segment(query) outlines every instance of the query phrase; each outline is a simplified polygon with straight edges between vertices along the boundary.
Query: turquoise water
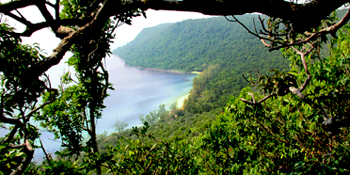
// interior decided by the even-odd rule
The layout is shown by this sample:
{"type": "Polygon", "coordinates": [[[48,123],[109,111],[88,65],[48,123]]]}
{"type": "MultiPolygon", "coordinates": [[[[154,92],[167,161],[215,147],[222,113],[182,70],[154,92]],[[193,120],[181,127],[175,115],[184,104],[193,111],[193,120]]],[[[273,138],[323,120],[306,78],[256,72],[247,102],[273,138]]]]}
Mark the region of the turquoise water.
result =
{"type": "Polygon", "coordinates": [[[112,56],[106,60],[111,82],[116,90],[107,92],[111,95],[105,100],[106,108],[103,113],[103,118],[97,121],[97,132],[101,133],[105,131],[109,133],[114,132],[114,125],[117,120],[125,122],[129,124],[129,127],[140,125],[139,116],[141,114],[147,114],[151,111],[157,109],[160,104],[164,104],[168,107],[182,96],[188,93],[192,87],[192,80],[197,74],[179,73],[151,70],[139,70],[141,69],[125,66],[124,62],[117,56],[112,56]]]}
{"type": "MultiPolygon", "coordinates": [[[[118,120],[128,123],[130,128],[141,124],[138,116],[141,114],[147,114],[151,111],[157,109],[160,104],[164,104],[168,107],[190,91],[192,87],[192,81],[196,74],[178,73],[172,73],[163,71],[147,70],[139,70],[141,69],[126,66],[122,60],[116,56],[112,56],[106,59],[107,65],[107,70],[109,71],[110,83],[112,83],[115,90],[108,91],[109,95],[105,101],[106,107],[103,112],[103,117],[97,121],[97,133],[100,134],[106,131],[106,132],[111,133],[115,131],[114,125],[118,120]]],[[[54,140],[53,134],[46,132],[41,132],[41,138],[44,144],[46,151],[53,153],[60,149],[61,144],[59,140],[54,140]]],[[[37,162],[41,162],[44,155],[41,149],[36,149],[34,159],[37,162]]],[[[1,137],[5,134],[0,131],[1,137]]]]}
{"type": "MultiPolygon", "coordinates": [[[[100,134],[106,131],[106,132],[111,133],[115,131],[114,125],[118,120],[128,123],[130,128],[141,124],[139,117],[140,113],[146,115],[151,111],[157,109],[160,104],[165,104],[167,108],[181,97],[189,92],[192,87],[192,81],[196,74],[180,73],[173,73],[164,71],[148,70],[143,70],[136,68],[125,66],[125,64],[119,57],[111,55],[111,57],[106,59],[107,65],[107,70],[109,71],[110,83],[112,83],[115,90],[108,91],[109,95],[105,101],[106,107],[103,112],[103,117],[97,121],[97,133],[100,134]]],[[[50,133],[42,131],[41,136],[46,151],[53,153],[60,149],[61,144],[59,140],[54,140],[54,135],[50,133]]],[[[36,149],[34,157],[34,161],[41,162],[44,155],[41,149],[36,149]]],[[[3,137],[8,131],[0,128],[0,136],[3,137]]]]}

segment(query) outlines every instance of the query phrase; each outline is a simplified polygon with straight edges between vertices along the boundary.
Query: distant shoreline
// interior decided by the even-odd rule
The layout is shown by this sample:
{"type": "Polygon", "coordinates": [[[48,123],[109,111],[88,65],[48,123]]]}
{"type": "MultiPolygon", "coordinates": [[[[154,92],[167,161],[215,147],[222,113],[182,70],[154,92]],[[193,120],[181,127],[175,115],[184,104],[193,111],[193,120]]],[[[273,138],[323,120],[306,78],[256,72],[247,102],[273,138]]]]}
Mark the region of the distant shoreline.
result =
{"type": "Polygon", "coordinates": [[[154,68],[150,68],[139,66],[132,66],[125,63],[125,59],[122,58],[117,55],[113,55],[116,56],[122,60],[123,61],[124,61],[126,67],[130,67],[137,68],[143,70],[150,70],[161,71],[173,73],[187,73],[196,74],[198,75],[202,73],[203,72],[195,71],[191,71],[189,72],[177,70],[170,70],[160,69],[154,68]]]}
{"type": "MultiPolygon", "coordinates": [[[[143,70],[149,70],[160,71],[174,73],[187,73],[200,75],[203,72],[195,71],[190,71],[190,72],[175,70],[168,70],[152,68],[147,68],[139,66],[131,66],[125,63],[125,59],[122,58],[117,55],[113,55],[121,59],[124,63],[126,67],[131,67],[143,70]]],[[[186,94],[181,96],[181,97],[176,100],[176,104],[177,108],[182,109],[183,111],[184,107],[184,101],[187,100],[190,93],[186,93],[186,94]]]]}
{"type": "Polygon", "coordinates": [[[125,66],[130,67],[139,68],[137,69],[145,70],[149,70],[160,71],[174,73],[183,73],[192,74],[196,74],[198,75],[202,73],[203,72],[195,71],[190,71],[190,72],[175,70],[167,70],[163,69],[151,68],[147,68],[139,66],[132,66],[125,64],[125,66]]]}
{"type": "Polygon", "coordinates": [[[125,64],[126,66],[131,67],[137,68],[143,70],[149,70],[160,71],[174,73],[192,73],[190,72],[175,70],[167,70],[161,69],[151,68],[147,68],[139,66],[132,66],[125,64]]]}
{"type": "MultiPolygon", "coordinates": [[[[151,68],[146,68],[138,66],[130,66],[126,64],[125,65],[125,66],[132,67],[133,67],[143,70],[141,69],[146,70],[151,70],[167,72],[174,73],[180,73],[195,74],[199,75],[203,72],[195,71],[187,72],[183,71],[173,70],[167,70],[151,68]]],[[[177,108],[183,110],[184,108],[184,101],[188,99],[188,96],[191,94],[189,93],[186,94],[182,96],[178,99],[176,100],[176,104],[177,108]]]]}

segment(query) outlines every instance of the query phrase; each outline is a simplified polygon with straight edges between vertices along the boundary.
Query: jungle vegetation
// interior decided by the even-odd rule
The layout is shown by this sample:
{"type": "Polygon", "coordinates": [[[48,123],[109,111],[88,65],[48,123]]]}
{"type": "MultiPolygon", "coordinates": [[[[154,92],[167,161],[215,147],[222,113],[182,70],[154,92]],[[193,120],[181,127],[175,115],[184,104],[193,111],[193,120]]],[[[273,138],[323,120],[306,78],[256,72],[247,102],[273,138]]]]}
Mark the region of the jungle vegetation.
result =
{"type": "MultiPolygon", "coordinates": [[[[214,17],[214,18],[194,20],[188,20],[172,24],[162,24],[158,26],[144,29],[134,40],[126,45],[113,50],[113,53],[124,59],[126,64],[139,67],[146,68],[167,69],[185,71],[189,72],[194,71],[199,71],[203,73],[194,79],[191,95],[185,106],[186,111],[192,113],[199,113],[220,110],[221,112],[231,95],[239,95],[241,89],[245,87],[247,83],[242,74],[246,75],[251,73],[256,74],[257,69],[260,74],[268,74],[270,70],[274,69],[285,70],[289,70],[289,63],[287,59],[283,59],[282,53],[278,51],[268,52],[262,48],[261,42],[255,37],[247,32],[239,23],[230,22],[224,17],[214,17]]],[[[254,25],[253,20],[258,19],[258,15],[249,15],[239,16],[238,19],[250,29],[254,30],[254,25]]]]}
{"type": "MultiPolygon", "coordinates": [[[[276,0],[252,0],[242,1],[238,4],[234,1],[204,0],[200,1],[188,0],[179,1],[141,0],[127,1],[95,0],[77,1],[14,0],[1,3],[0,44],[0,125],[2,129],[7,129],[8,133],[0,139],[0,174],[349,174],[349,58],[350,27],[347,23],[350,17],[349,10],[338,19],[335,10],[343,5],[347,5],[348,1],[313,0],[305,2],[276,0]],[[268,74],[253,73],[257,69],[245,73],[248,85],[240,90],[239,94],[230,97],[219,113],[213,113],[209,110],[193,111],[173,108],[166,112],[156,112],[155,122],[150,124],[146,120],[143,126],[112,134],[115,139],[108,139],[105,135],[96,136],[95,121],[102,117],[103,101],[108,95],[106,90],[114,88],[108,81],[108,74],[102,63],[102,59],[112,53],[109,46],[114,36],[112,31],[122,23],[130,24],[134,17],[144,15],[146,9],[192,11],[212,15],[235,15],[256,12],[263,13],[271,18],[255,20],[262,28],[252,29],[232,16],[228,20],[239,24],[258,40],[265,49],[270,51],[279,50],[289,63],[289,68],[275,70],[268,74]],[[46,148],[40,142],[40,128],[31,124],[31,119],[41,123],[42,127],[53,133],[62,140],[62,146],[68,148],[61,152],[56,152],[56,158],[46,153],[46,160],[40,165],[31,162],[35,148],[46,148]],[[21,37],[29,37],[35,32],[48,26],[61,41],[51,55],[45,55],[38,45],[23,45],[21,37]],[[67,63],[74,68],[76,74],[65,73],[58,88],[51,87],[50,79],[46,75],[47,70],[60,62],[67,51],[74,53],[67,63]],[[45,19],[42,23],[32,23],[17,10],[29,6],[35,6],[45,19]],[[25,31],[17,31],[4,20],[5,16],[13,19],[26,26],[25,31]],[[329,53],[325,55],[321,53],[322,47],[328,47],[329,53]],[[87,134],[89,139],[83,139],[83,134],[87,134]],[[160,132],[173,129],[172,133],[160,132]],[[55,11],[50,14],[48,7],[55,11]]],[[[217,69],[216,65],[208,64],[208,73],[217,69]]],[[[205,66],[196,68],[206,70],[205,66]]]]}

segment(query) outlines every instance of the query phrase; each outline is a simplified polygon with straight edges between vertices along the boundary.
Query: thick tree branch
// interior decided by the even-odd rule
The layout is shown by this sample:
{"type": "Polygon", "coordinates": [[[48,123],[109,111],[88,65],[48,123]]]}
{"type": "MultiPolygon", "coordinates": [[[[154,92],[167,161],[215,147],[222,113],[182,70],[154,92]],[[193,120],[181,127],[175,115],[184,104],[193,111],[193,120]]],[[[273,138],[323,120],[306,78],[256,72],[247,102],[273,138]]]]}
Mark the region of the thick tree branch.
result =
{"type": "Polygon", "coordinates": [[[58,46],[57,46],[52,54],[44,60],[33,66],[29,69],[28,68],[28,73],[33,77],[37,77],[44,73],[45,72],[50,68],[55,65],[56,65],[60,62],[64,55],[70,48],[74,43],[79,41],[82,38],[88,38],[92,37],[91,33],[95,33],[95,31],[98,31],[102,29],[104,25],[106,20],[109,19],[109,13],[112,11],[109,11],[113,6],[105,2],[96,14],[93,20],[87,24],[63,39],[58,46]]]}
{"type": "Polygon", "coordinates": [[[15,125],[14,128],[11,129],[11,131],[4,140],[4,143],[10,143],[14,137],[17,132],[17,130],[18,130],[21,125],[22,127],[22,123],[15,125]]]}
{"type": "MultiPolygon", "coordinates": [[[[349,1],[347,0],[339,0],[335,1],[327,0],[316,0],[303,4],[297,4],[281,0],[256,0],[236,1],[200,0],[167,1],[161,0],[135,0],[133,1],[127,1],[120,4],[117,2],[113,2],[116,8],[110,8],[110,14],[114,13],[114,15],[121,14],[138,8],[145,10],[147,9],[164,10],[187,11],[196,12],[209,15],[218,15],[222,16],[231,15],[240,15],[248,13],[259,12],[271,17],[277,17],[291,22],[295,31],[302,32],[311,28],[317,27],[320,24],[321,20],[328,16],[332,12],[349,1]],[[124,8],[118,8],[119,4],[124,8]]],[[[0,5],[0,12],[9,12],[15,9],[22,8],[31,5],[45,4],[45,1],[41,0],[18,0],[0,5]]],[[[42,14],[46,17],[50,17],[48,15],[42,14]]],[[[109,4],[112,0],[107,0],[109,4]]]]}
{"type": "Polygon", "coordinates": [[[59,16],[60,10],[60,3],[59,5],[60,1],[61,0],[56,0],[56,4],[54,4],[55,14],[56,21],[60,20],[60,14],[59,16]]]}
{"type": "Polygon", "coordinates": [[[230,22],[236,22],[242,26],[246,30],[251,34],[256,37],[259,38],[264,45],[265,47],[269,48],[269,51],[277,50],[283,48],[290,47],[294,46],[308,43],[328,34],[334,34],[334,33],[348,22],[350,18],[350,10],[347,11],[347,12],[340,21],[333,25],[328,27],[326,27],[318,31],[313,33],[307,32],[304,33],[304,37],[299,38],[295,40],[291,39],[291,34],[295,32],[293,27],[290,29],[288,33],[279,33],[279,31],[280,27],[278,26],[274,28],[279,30],[275,31],[267,30],[264,24],[264,20],[259,17],[262,29],[258,32],[255,26],[255,22],[253,18],[253,20],[255,32],[250,29],[236,18],[236,17],[232,15],[233,20],[231,20],[226,17],[226,19],[230,22]]]}
{"type": "MultiPolygon", "coordinates": [[[[21,33],[18,34],[21,36],[30,36],[35,32],[39,30],[44,28],[53,26],[54,25],[60,26],[65,25],[75,25],[82,26],[89,22],[92,19],[83,19],[85,20],[79,19],[65,19],[57,21],[52,21],[48,22],[48,21],[43,22],[30,25],[27,25],[27,27],[25,31],[21,33]]],[[[61,34],[58,29],[60,29],[59,28],[55,30],[57,34],[61,34]]]]}
{"type": "Polygon", "coordinates": [[[13,10],[23,8],[31,5],[35,5],[38,2],[42,0],[14,0],[16,1],[7,2],[9,3],[0,4],[0,12],[4,12],[3,13],[12,11],[13,10]]]}
{"type": "Polygon", "coordinates": [[[15,125],[21,125],[22,124],[20,120],[18,119],[14,119],[5,117],[2,113],[2,115],[0,115],[0,120],[1,122],[10,124],[15,125]]]}
{"type": "Polygon", "coordinates": [[[12,18],[25,25],[31,25],[32,23],[25,19],[26,18],[20,17],[10,12],[8,13],[6,13],[4,14],[12,18]]]}
{"type": "Polygon", "coordinates": [[[336,1],[326,0],[318,0],[312,1],[306,4],[296,4],[282,0],[257,0],[235,1],[200,0],[202,1],[194,0],[172,1],[152,0],[144,1],[138,0],[140,1],[135,1],[131,4],[125,4],[125,6],[131,6],[143,9],[167,10],[188,11],[198,12],[209,15],[241,15],[247,13],[259,12],[271,17],[277,17],[282,19],[291,21],[295,30],[298,31],[304,31],[319,25],[321,21],[333,11],[349,1],[345,0],[340,0],[336,1]]]}
{"type": "MultiPolygon", "coordinates": [[[[309,36],[308,37],[303,39],[300,39],[296,41],[293,41],[289,39],[289,42],[287,43],[282,43],[281,45],[274,47],[270,46],[272,45],[267,45],[267,47],[271,48],[269,49],[270,51],[275,50],[281,49],[281,48],[304,44],[317,39],[318,38],[325,35],[334,33],[348,22],[350,18],[350,8],[340,21],[333,25],[322,29],[320,31],[313,33],[304,33],[309,36]]],[[[265,40],[269,40],[266,38],[262,39],[265,40]]]]}
{"type": "Polygon", "coordinates": [[[48,22],[51,22],[52,24],[51,27],[51,29],[55,32],[56,32],[59,26],[58,24],[54,23],[53,24],[52,22],[54,22],[54,18],[53,17],[46,7],[46,3],[44,0],[43,3],[37,3],[36,5],[45,19],[47,23],[48,22]]]}

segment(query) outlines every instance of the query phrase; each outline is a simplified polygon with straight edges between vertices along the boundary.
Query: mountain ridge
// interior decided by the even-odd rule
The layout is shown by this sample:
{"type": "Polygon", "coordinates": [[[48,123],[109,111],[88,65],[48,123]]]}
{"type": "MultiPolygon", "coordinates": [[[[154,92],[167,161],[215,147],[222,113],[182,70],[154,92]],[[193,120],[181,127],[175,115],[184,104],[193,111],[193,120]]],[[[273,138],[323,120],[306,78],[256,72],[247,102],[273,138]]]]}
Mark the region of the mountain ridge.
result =
{"type": "MultiPolygon", "coordinates": [[[[114,50],[113,53],[123,58],[128,65],[133,66],[138,66],[146,68],[169,69],[185,71],[202,71],[208,65],[214,64],[227,65],[228,62],[232,66],[238,65],[230,58],[240,58],[244,60],[243,56],[246,58],[261,54],[265,51],[261,49],[260,41],[252,35],[248,34],[246,30],[238,24],[229,22],[225,18],[219,17],[202,19],[195,19],[186,20],[181,22],[162,24],[158,26],[143,29],[134,40],[127,44],[114,50]],[[246,52],[248,46],[250,50],[246,52]]],[[[253,26],[252,21],[258,15],[248,15],[237,17],[250,28],[253,26]]],[[[277,55],[265,52],[263,57],[274,57],[277,55]]]]}

